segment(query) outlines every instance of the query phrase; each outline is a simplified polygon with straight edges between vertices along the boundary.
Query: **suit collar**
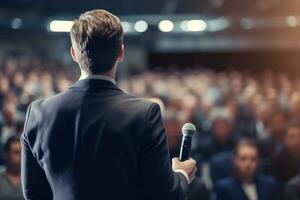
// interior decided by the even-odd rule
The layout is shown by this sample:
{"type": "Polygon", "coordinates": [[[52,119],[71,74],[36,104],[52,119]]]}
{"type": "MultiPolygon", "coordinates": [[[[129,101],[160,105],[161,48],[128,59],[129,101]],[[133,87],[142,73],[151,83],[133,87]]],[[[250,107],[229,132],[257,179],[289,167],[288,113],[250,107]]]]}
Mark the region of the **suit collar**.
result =
{"type": "Polygon", "coordinates": [[[263,196],[264,198],[265,190],[264,192],[262,188],[266,187],[264,186],[262,181],[261,180],[259,176],[258,175],[255,179],[255,183],[257,187],[257,191],[258,199],[264,199],[263,196]]]}
{"type": "Polygon", "coordinates": [[[97,91],[105,89],[110,89],[122,91],[117,85],[112,82],[108,80],[95,78],[84,78],[86,79],[81,79],[77,81],[72,85],[71,85],[69,89],[77,89],[85,91],[97,91]]]}
{"type": "Polygon", "coordinates": [[[238,178],[234,178],[234,182],[236,185],[236,186],[240,193],[242,199],[247,200],[249,200],[245,192],[239,179],[238,178]]]}

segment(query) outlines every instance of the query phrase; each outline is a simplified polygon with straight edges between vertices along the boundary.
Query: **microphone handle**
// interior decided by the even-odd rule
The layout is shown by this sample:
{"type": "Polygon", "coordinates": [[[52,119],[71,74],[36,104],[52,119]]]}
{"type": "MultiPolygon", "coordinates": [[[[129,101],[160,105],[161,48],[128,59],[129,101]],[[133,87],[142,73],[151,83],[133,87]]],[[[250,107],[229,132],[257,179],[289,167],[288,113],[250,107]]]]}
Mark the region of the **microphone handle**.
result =
{"type": "Polygon", "coordinates": [[[183,136],[181,144],[179,159],[180,161],[184,161],[189,159],[190,157],[190,153],[192,141],[192,137],[190,136],[183,136]]]}

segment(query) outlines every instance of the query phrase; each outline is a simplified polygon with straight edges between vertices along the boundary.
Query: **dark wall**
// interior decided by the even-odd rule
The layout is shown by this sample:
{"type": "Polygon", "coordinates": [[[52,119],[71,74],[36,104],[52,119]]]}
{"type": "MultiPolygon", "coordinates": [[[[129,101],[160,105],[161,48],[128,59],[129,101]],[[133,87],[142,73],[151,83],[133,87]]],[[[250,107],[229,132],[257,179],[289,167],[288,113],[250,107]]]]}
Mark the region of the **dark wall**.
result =
{"type": "Polygon", "coordinates": [[[262,51],[254,51],[220,52],[214,52],[180,53],[150,53],[148,56],[148,61],[150,68],[154,68],[160,66],[164,67],[168,67],[171,65],[175,65],[181,68],[190,67],[200,66],[209,67],[218,70],[222,70],[230,68],[244,69],[255,70],[267,69],[283,71],[289,72],[296,73],[300,74],[300,49],[295,50],[282,50],[274,51],[270,50],[262,51]]]}

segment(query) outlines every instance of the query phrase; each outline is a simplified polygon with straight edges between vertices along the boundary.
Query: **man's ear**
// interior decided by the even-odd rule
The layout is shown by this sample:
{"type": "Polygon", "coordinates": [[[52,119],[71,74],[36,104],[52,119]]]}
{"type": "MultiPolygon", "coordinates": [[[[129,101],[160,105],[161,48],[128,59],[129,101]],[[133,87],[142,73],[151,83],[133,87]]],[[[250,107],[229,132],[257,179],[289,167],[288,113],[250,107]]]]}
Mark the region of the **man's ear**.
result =
{"type": "Polygon", "coordinates": [[[120,49],[119,56],[118,54],[117,60],[118,62],[122,62],[124,58],[125,48],[123,43],[120,49]]]}
{"type": "Polygon", "coordinates": [[[71,45],[70,52],[70,53],[74,62],[78,63],[76,56],[74,47],[72,46],[71,45]]]}

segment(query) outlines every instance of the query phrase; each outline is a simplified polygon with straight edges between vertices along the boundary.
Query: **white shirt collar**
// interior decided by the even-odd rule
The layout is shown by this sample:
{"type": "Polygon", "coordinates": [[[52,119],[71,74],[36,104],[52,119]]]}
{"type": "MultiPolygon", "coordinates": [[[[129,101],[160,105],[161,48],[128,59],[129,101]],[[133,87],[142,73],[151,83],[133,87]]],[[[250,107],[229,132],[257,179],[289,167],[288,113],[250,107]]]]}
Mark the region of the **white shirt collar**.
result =
{"type": "Polygon", "coordinates": [[[254,183],[246,184],[248,183],[243,183],[242,186],[245,193],[249,200],[258,200],[258,195],[256,185],[254,183]]]}
{"type": "Polygon", "coordinates": [[[112,78],[108,76],[102,75],[88,75],[82,74],[79,79],[79,80],[86,79],[95,79],[104,80],[114,83],[112,84],[116,84],[115,80],[112,78]]]}

